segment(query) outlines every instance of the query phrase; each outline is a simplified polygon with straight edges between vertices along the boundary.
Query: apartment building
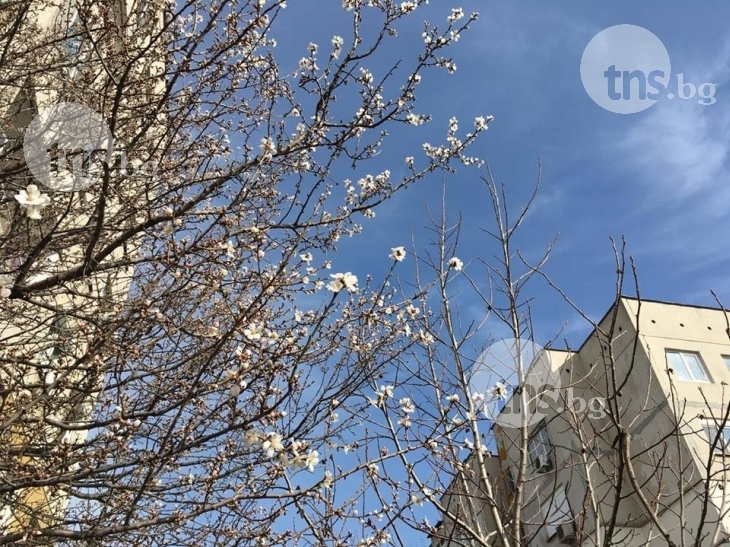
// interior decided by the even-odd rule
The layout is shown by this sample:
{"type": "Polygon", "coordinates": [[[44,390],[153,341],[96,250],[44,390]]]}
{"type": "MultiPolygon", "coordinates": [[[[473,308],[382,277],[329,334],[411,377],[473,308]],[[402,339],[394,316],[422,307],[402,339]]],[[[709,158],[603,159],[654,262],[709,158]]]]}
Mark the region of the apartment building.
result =
{"type": "MultiPolygon", "coordinates": [[[[489,545],[503,545],[497,536],[491,505],[497,506],[500,521],[510,527],[517,490],[521,495],[521,544],[533,546],[584,545],[695,545],[710,546],[730,544],[730,491],[726,488],[730,463],[730,421],[728,417],[730,394],[730,323],[722,309],[622,297],[611,307],[585,342],[576,350],[544,350],[560,386],[526,391],[530,402],[525,416],[528,443],[523,445],[522,429],[496,419],[492,427],[497,455],[486,459],[486,475],[474,461],[453,481],[443,499],[444,506],[460,508],[449,517],[445,515],[432,540],[433,547],[489,545]],[[489,497],[479,477],[488,477],[494,494],[489,497]],[[526,467],[520,481],[520,451],[526,452],[526,467]]],[[[509,393],[502,412],[519,412],[520,390],[509,393]]]]}
{"type": "MultiPolygon", "coordinates": [[[[2,222],[0,237],[0,285],[7,294],[16,287],[32,285],[83,263],[88,250],[82,234],[96,229],[99,242],[124,227],[100,224],[97,206],[101,189],[92,186],[81,191],[59,193],[58,189],[36,180],[23,159],[23,141],[27,127],[42,109],[70,101],[103,113],[119,89],[113,85],[122,73],[140,90],[141,100],[150,101],[149,89],[159,92],[164,58],[144,37],[160,25],[161,13],[155,3],[139,0],[113,0],[105,3],[82,0],[1,1],[0,6],[0,50],[0,129],[3,135],[0,152],[0,215],[2,222]],[[22,206],[22,192],[31,192],[31,184],[46,203],[64,202],[62,210],[51,206],[31,216],[22,206]],[[139,51],[129,47],[131,34],[138,41],[139,51]]],[[[134,270],[127,266],[85,275],[78,280],[44,288],[20,298],[4,294],[0,306],[0,533],[29,530],[41,525],[53,525],[62,516],[69,499],[69,489],[55,485],[18,488],[13,476],[42,477],[51,460],[61,457],[53,450],[58,444],[79,445],[88,435],[84,425],[90,417],[102,379],[91,371],[99,360],[88,352],[99,332],[93,327],[118,309],[130,287],[134,270]]],[[[128,186],[130,179],[121,178],[122,184],[106,194],[105,216],[112,219],[127,191],[131,196],[136,190],[128,186]]],[[[107,257],[110,263],[136,250],[132,244],[107,257]]],[[[134,124],[119,125],[114,138],[125,131],[134,133],[134,124]]],[[[132,94],[127,102],[138,100],[132,94]]]]}

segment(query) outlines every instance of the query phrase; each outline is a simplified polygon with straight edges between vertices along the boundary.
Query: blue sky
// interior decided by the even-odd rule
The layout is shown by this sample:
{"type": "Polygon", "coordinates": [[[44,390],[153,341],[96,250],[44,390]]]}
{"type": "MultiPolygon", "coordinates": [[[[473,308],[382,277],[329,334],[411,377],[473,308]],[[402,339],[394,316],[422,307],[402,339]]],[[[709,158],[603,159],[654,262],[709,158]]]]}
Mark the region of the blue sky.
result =
{"type": "MultiPolygon", "coordinates": [[[[528,255],[538,252],[555,233],[559,241],[546,270],[591,317],[599,318],[611,303],[615,273],[609,237],[627,236],[629,252],[637,258],[643,297],[711,305],[710,287],[730,301],[730,278],[726,275],[730,261],[723,251],[730,205],[730,97],[726,93],[730,64],[729,4],[719,1],[704,2],[701,8],[686,2],[531,2],[461,2],[465,12],[479,11],[480,21],[451,49],[459,70],[452,76],[440,71],[425,74],[422,86],[420,112],[433,114],[434,122],[397,135],[379,160],[384,166],[399,165],[403,157],[418,153],[423,140],[442,141],[448,118],[456,115],[465,129],[477,115],[494,114],[495,120],[474,151],[489,161],[498,180],[505,183],[516,205],[534,182],[538,156],[543,162],[543,183],[538,202],[522,234],[522,246],[528,255]],[[592,37],[602,29],[624,23],[643,26],[661,38],[671,58],[674,83],[680,71],[689,83],[717,83],[716,104],[701,107],[696,100],[662,99],[644,112],[627,115],[612,114],[595,104],[582,87],[579,70],[582,52],[592,37]]],[[[419,243],[425,243],[426,205],[437,208],[441,195],[441,178],[434,177],[402,194],[382,209],[376,219],[365,222],[365,236],[343,245],[335,269],[378,274],[371,265],[387,256],[391,246],[409,243],[411,232],[419,243]]],[[[493,254],[487,238],[475,228],[489,224],[490,201],[474,170],[462,169],[446,181],[449,214],[464,216],[464,235],[459,255],[466,262],[493,254]]],[[[279,48],[290,50],[298,58],[311,40],[327,46],[332,35],[345,32],[338,1],[313,14],[291,3],[286,15],[307,20],[279,39],[279,48]]],[[[545,285],[536,284],[534,291],[538,336],[551,337],[569,320],[566,332],[572,343],[580,343],[587,331],[545,285]]],[[[420,34],[420,20],[427,19],[443,24],[452,4],[434,2],[417,12],[397,42],[404,57],[410,49],[407,40],[420,34]]],[[[398,59],[398,52],[387,50],[389,60],[398,59]]],[[[469,273],[479,277],[478,266],[473,263],[469,273]]],[[[377,77],[379,65],[369,66],[377,77]]]]}

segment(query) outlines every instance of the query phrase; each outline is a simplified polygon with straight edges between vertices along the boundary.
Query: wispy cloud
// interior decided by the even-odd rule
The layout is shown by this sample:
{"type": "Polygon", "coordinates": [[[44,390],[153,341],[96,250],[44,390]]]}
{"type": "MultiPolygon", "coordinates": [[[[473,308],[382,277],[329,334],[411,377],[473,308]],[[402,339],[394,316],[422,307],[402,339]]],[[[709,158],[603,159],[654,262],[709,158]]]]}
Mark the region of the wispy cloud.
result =
{"type": "Polygon", "coordinates": [[[695,206],[702,206],[715,215],[723,213],[730,207],[730,202],[724,203],[717,198],[727,196],[730,171],[728,160],[730,153],[730,125],[728,121],[729,107],[718,102],[714,105],[705,107],[694,107],[683,103],[665,101],[654,106],[652,111],[632,127],[617,143],[615,147],[622,155],[626,166],[640,175],[639,182],[643,187],[647,199],[643,204],[639,204],[641,209],[685,205],[688,199],[700,200],[695,206]]]}
{"type": "Polygon", "coordinates": [[[645,252],[681,251],[690,260],[716,251],[717,240],[712,234],[726,233],[725,224],[718,222],[730,216],[730,97],[722,96],[723,84],[730,78],[729,48],[724,48],[720,54],[704,67],[684,75],[684,80],[697,85],[706,82],[717,83],[716,104],[703,106],[697,100],[662,99],[643,115],[636,116],[636,121],[627,128],[622,124],[622,132],[606,133],[604,143],[608,152],[620,166],[619,171],[629,181],[618,185],[626,195],[627,207],[634,219],[651,217],[651,233],[646,230],[647,223],[642,223],[642,241],[637,242],[645,252]]]}
{"type": "Polygon", "coordinates": [[[663,98],[643,114],[632,115],[616,123],[617,130],[604,133],[602,142],[605,155],[616,177],[616,191],[625,205],[623,212],[617,212],[614,218],[614,230],[620,230],[628,236],[631,252],[639,258],[640,273],[672,279],[666,287],[672,287],[673,299],[706,302],[708,286],[722,289],[729,286],[726,280],[727,256],[717,248],[727,239],[727,226],[730,219],[730,98],[725,92],[730,76],[730,47],[724,47],[714,58],[702,63],[674,63],[672,85],[676,84],[676,72],[683,72],[685,82],[691,82],[696,86],[706,82],[717,84],[715,105],[698,105],[698,97],[688,100],[663,98]]]}

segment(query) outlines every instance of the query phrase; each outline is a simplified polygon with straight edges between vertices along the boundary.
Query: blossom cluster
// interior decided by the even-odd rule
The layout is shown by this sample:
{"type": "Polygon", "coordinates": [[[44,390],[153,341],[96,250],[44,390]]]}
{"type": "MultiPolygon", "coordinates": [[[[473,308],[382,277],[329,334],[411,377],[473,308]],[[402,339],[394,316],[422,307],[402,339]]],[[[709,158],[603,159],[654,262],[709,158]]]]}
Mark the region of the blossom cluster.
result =
{"type": "Polygon", "coordinates": [[[244,439],[245,443],[249,446],[259,448],[268,458],[272,458],[276,457],[281,464],[296,469],[307,469],[312,473],[320,461],[318,450],[308,450],[305,454],[306,443],[299,441],[291,441],[287,450],[284,445],[284,440],[281,434],[274,432],[262,432],[254,429],[250,429],[245,432],[244,439]]]}

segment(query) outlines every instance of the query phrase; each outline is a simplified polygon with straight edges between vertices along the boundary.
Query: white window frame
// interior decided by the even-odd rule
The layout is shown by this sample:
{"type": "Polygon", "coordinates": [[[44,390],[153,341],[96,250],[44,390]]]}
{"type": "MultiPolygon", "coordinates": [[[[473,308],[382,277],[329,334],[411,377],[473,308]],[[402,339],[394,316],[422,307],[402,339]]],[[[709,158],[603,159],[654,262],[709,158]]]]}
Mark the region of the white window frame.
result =
{"type": "Polygon", "coordinates": [[[682,381],[708,383],[712,383],[712,378],[699,352],[682,350],[666,349],[666,362],[668,367],[674,370],[676,377],[682,381]],[[705,377],[701,378],[696,377],[690,366],[688,366],[686,358],[690,356],[696,358],[705,377]],[[684,370],[682,371],[677,370],[677,365],[670,360],[670,355],[676,355],[679,359],[684,370]]]}
{"type": "Polygon", "coordinates": [[[721,356],[728,370],[729,372],[730,370],[730,355],[724,354],[721,355],[721,356]]]}
{"type": "Polygon", "coordinates": [[[553,492],[552,497],[541,504],[540,508],[545,520],[545,529],[547,534],[548,540],[552,539],[557,533],[558,526],[562,524],[571,524],[574,519],[566,494],[565,486],[558,486],[553,492]]]}
{"type": "Polygon", "coordinates": [[[531,437],[528,442],[528,455],[530,463],[536,471],[534,464],[539,455],[546,455],[552,460],[552,445],[548,436],[546,424],[543,421],[537,428],[531,437]]]}

